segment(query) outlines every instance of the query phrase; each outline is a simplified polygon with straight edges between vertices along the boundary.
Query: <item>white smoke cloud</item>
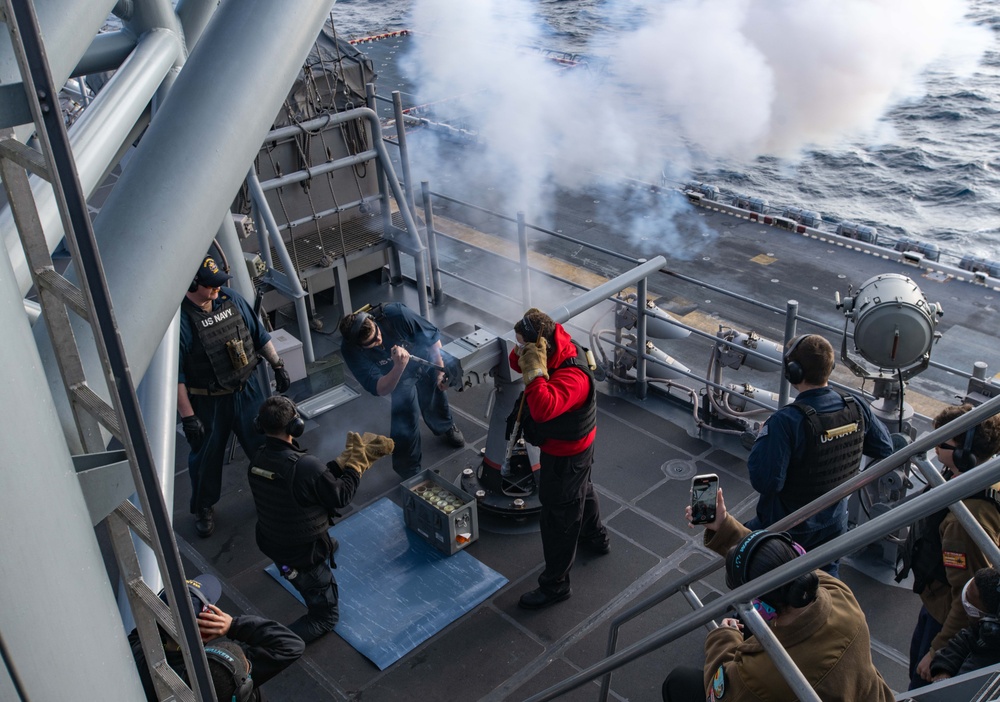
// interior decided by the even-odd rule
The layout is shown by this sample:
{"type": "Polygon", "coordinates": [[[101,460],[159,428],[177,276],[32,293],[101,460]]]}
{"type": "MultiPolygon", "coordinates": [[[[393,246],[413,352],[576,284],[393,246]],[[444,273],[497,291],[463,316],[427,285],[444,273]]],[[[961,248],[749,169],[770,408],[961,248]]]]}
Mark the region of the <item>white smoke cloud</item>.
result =
{"type": "MultiPolygon", "coordinates": [[[[411,24],[418,34],[412,67],[426,99],[461,96],[452,110],[468,118],[484,148],[474,167],[506,182],[510,209],[523,209],[534,219],[544,221],[549,196],[555,188],[574,190],[585,184],[610,183],[623,176],[656,183],[662,175],[681,181],[690,170],[707,167],[717,159],[748,160],[763,154],[795,159],[805,148],[835,146],[885,129],[879,121],[889,108],[923,93],[922,77],[930,70],[957,72],[972,70],[994,38],[989,30],[965,20],[969,0],[686,0],[623,2],[602,7],[615,31],[593,31],[591,46],[609,58],[608,69],[563,69],[524,46],[545,46],[544,23],[529,0],[415,0],[411,24]],[[632,29],[621,29],[621,19],[637,17],[632,29]]],[[[669,205],[653,225],[661,248],[673,235],[669,205]]]]}

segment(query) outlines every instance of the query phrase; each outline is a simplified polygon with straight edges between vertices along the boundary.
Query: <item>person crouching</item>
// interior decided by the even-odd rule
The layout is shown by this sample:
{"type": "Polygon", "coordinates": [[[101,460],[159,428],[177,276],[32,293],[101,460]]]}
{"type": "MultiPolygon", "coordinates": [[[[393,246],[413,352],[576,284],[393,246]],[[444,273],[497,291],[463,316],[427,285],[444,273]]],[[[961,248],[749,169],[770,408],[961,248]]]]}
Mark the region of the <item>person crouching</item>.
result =
{"type": "Polygon", "coordinates": [[[280,395],[268,398],[260,407],[254,426],[267,437],[252,459],[247,473],[257,512],[256,539],[261,551],[275,562],[281,573],[301,595],[308,609],[307,613],[288,626],[308,644],[333,629],[339,619],[339,601],[338,586],[331,570],[335,565],[333,556],[338,544],[328,533],[337,510],[349,505],[364,473],[378,459],[393,452],[393,440],[371,433],[348,432],[346,448],[339,457],[325,465],[300,447],[296,440],[304,432],[304,423],[292,401],[280,395]]]}

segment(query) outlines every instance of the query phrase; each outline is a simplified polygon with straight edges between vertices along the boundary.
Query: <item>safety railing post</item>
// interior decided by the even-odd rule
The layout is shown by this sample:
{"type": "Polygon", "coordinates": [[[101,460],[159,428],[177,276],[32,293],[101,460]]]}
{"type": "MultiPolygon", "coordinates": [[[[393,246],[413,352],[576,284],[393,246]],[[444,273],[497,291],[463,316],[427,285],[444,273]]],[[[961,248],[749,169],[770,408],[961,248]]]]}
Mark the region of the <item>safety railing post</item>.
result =
{"type": "MultiPolygon", "coordinates": [[[[798,302],[795,300],[788,300],[786,311],[784,338],[783,348],[787,348],[790,341],[796,336],[796,332],[798,315],[798,302]]],[[[778,406],[783,407],[788,404],[789,398],[789,382],[783,371],[779,383],[779,397],[778,406]]],[[[784,365],[781,370],[784,371],[784,365]]]]}
{"type": "Polygon", "coordinates": [[[428,181],[422,181],[421,186],[427,243],[430,262],[433,301],[435,305],[443,303],[443,297],[440,268],[438,259],[437,240],[434,223],[431,195],[428,181]]]}
{"type": "MultiPolygon", "coordinates": [[[[647,278],[645,277],[637,282],[637,298],[636,303],[637,307],[636,328],[637,335],[636,342],[636,396],[641,400],[646,398],[648,389],[646,373],[647,308],[647,278]]],[[[640,259],[640,263],[645,263],[646,259],[640,259]]]]}
{"type": "Polygon", "coordinates": [[[519,255],[523,306],[525,310],[531,308],[530,274],[528,258],[528,253],[527,230],[525,220],[525,215],[522,210],[517,213],[517,222],[519,255]]]}
{"type": "MultiPolygon", "coordinates": [[[[380,196],[383,236],[391,239],[390,234],[392,225],[389,192],[389,187],[387,175],[380,161],[376,159],[376,175],[380,196]]],[[[392,245],[389,249],[389,262],[388,260],[390,283],[395,286],[402,283],[401,267],[398,248],[392,245]]],[[[367,104],[368,108],[377,112],[376,94],[374,84],[366,83],[367,104]]]]}

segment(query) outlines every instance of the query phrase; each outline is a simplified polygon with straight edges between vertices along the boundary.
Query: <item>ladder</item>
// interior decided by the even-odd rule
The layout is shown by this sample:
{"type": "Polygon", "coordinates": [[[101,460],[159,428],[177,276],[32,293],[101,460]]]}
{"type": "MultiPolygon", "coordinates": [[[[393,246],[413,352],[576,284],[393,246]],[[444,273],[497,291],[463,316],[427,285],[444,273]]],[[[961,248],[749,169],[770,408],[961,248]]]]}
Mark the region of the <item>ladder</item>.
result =
{"type": "Polygon", "coordinates": [[[159,700],[215,701],[214,691],[178,551],[155,469],[124,347],[117,325],[87,206],[77,174],[55,86],[51,76],[32,0],[0,0],[0,22],[6,24],[24,88],[24,102],[15,110],[23,124],[33,123],[39,151],[16,140],[10,124],[0,130],[0,173],[33,280],[84,451],[97,454],[106,450],[102,427],[122,444],[128,459],[142,511],[126,499],[104,519],[159,700]],[[52,184],[66,236],[66,243],[81,284],[77,286],[54,269],[26,172],[32,173],[52,184]],[[70,311],[91,325],[111,400],[109,405],[88,384],[71,323],[70,311]],[[140,537],[154,553],[166,587],[167,605],[143,580],[131,534],[140,537]],[[180,644],[191,684],[186,683],[167,662],[158,627],[180,644]]]}

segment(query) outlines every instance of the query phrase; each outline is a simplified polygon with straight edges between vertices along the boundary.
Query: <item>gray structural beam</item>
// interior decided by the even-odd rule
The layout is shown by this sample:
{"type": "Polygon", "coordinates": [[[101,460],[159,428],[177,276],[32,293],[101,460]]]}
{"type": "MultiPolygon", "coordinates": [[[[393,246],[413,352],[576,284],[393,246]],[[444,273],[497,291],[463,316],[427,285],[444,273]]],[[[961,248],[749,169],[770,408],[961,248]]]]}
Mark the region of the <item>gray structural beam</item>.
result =
{"type": "MultiPolygon", "coordinates": [[[[160,30],[146,34],[135,50],[68,132],[80,182],[85,194],[89,197],[99,186],[143,112],[176,59],[180,50],[180,39],[173,33],[160,30]]],[[[65,235],[51,186],[39,177],[31,176],[32,189],[49,250],[53,251],[65,235]]],[[[0,230],[20,291],[25,294],[33,284],[9,206],[0,211],[0,230]]]]}
{"type": "MultiPolygon", "coordinates": [[[[62,433],[24,308],[8,262],[0,259],[0,327],[5,330],[5,362],[1,372],[5,394],[16,401],[0,425],[0,445],[4,446],[3,468],[0,472],[0,624],[11,667],[28,700],[54,700],[67,698],[67,681],[72,681],[74,699],[135,701],[144,698],[107,574],[101,566],[102,557],[66,443],[53,439],[62,433]],[[51,577],[36,576],[47,572],[51,577]]],[[[0,694],[8,681],[6,669],[0,667],[0,694]]],[[[65,392],[59,387],[59,398],[65,402],[65,392]]]]}
{"type": "MultiPolygon", "coordinates": [[[[61,85],[67,80],[115,5],[117,0],[37,0],[34,4],[37,17],[46,46],[49,65],[54,84],[61,85]]],[[[9,36],[3,31],[0,35],[0,85],[21,84],[21,78],[9,36]]],[[[13,101],[0,101],[0,122],[4,122],[7,111],[13,101]]],[[[23,139],[32,132],[33,127],[16,129],[19,138],[23,139]]]]}
{"type": "MultiPolygon", "coordinates": [[[[109,196],[94,225],[121,333],[134,377],[142,377],[198,265],[215,234],[329,11],[328,2],[288,3],[277,0],[226,0],[218,9],[197,46],[191,52],[169,95],[153,118],[126,171],[109,196]]],[[[92,334],[85,324],[75,328],[88,378],[100,378],[99,362],[90,342],[92,334]]],[[[58,400],[60,417],[72,447],[77,448],[72,419],[57,373],[48,378],[58,400]]],[[[46,368],[56,368],[46,334],[40,323],[34,330],[46,368]]],[[[106,387],[94,387],[95,392],[107,397],[106,387]]]]}

